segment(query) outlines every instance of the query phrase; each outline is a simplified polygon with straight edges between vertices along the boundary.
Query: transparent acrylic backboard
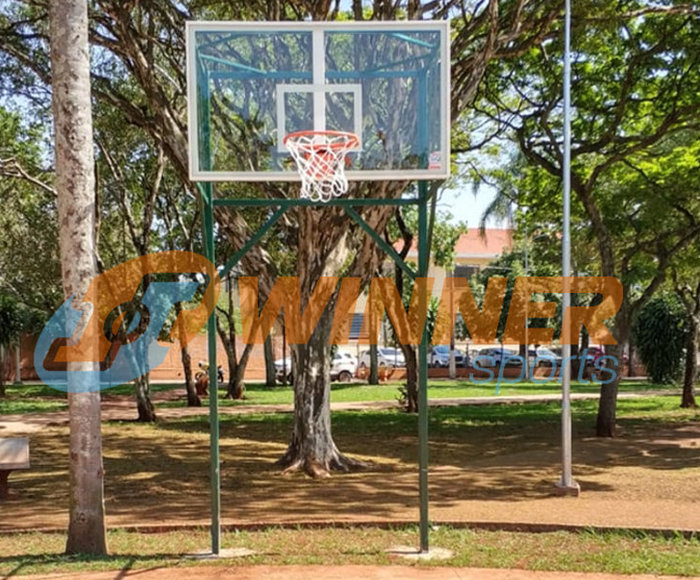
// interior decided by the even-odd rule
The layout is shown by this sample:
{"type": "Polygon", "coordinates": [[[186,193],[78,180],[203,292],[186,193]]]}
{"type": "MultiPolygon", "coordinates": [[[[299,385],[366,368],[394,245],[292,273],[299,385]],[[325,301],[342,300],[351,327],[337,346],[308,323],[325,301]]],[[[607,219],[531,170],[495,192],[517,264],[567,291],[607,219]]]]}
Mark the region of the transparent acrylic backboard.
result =
{"type": "Polygon", "coordinates": [[[343,131],[357,134],[360,144],[346,156],[346,176],[350,180],[444,179],[450,171],[450,95],[449,22],[443,21],[303,22],[187,22],[187,62],[190,177],[196,181],[297,181],[300,175],[283,142],[285,135],[299,131],[343,131]]]}

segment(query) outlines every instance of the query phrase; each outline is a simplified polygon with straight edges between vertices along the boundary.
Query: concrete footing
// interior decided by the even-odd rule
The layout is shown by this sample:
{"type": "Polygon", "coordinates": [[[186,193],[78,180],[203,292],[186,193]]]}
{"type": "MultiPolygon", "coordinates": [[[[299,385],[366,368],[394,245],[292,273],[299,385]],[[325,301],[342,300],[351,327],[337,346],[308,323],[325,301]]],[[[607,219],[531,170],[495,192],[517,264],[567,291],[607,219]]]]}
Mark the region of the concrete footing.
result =
{"type": "Polygon", "coordinates": [[[396,546],[386,550],[386,553],[409,560],[420,560],[424,561],[439,560],[446,560],[452,558],[454,554],[449,550],[437,547],[430,548],[427,552],[422,552],[418,549],[408,546],[396,546]]]}
{"type": "Polygon", "coordinates": [[[561,481],[557,482],[554,487],[554,493],[556,496],[567,497],[579,497],[581,492],[580,485],[575,480],[571,480],[571,482],[568,486],[561,481]]]}
{"type": "Polygon", "coordinates": [[[210,551],[204,551],[186,555],[186,558],[198,560],[213,560],[235,558],[250,556],[256,554],[255,551],[245,548],[231,548],[227,549],[221,549],[216,555],[210,551]]]}

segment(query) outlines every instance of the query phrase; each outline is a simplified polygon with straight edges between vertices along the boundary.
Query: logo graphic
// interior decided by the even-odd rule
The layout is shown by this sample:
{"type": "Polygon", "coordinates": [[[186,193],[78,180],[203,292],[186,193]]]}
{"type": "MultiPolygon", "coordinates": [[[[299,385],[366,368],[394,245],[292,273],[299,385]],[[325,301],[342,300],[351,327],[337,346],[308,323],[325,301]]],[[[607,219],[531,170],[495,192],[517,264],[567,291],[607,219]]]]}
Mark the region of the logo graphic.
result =
{"type": "MultiPolygon", "coordinates": [[[[337,289],[332,338],[334,343],[341,344],[347,341],[355,306],[362,293],[360,277],[320,277],[302,312],[299,279],[295,277],[279,277],[261,308],[259,303],[258,278],[241,276],[238,281],[243,339],[248,344],[264,344],[279,314],[284,311],[287,344],[306,344],[337,289]]],[[[540,328],[528,326],[530,318],[551,319],[556,316],[556,304],[551,301],[532,300],[534,294],[555,294],[564,291],[602,296],[597,304],[586,306],[571,306],[563,313],[564,321],[568,322],[569,334],[560,338],[560,344],[577,344],[581,329],[585,327],[591,339],[601,345],[617,343],[605,324],[621,307],[623,296],[622,285],[618,279],[610,277],[518,277],[513,288],[502,341],[513,344],[552,344],[555,330],[550,326],[540,328]]],[[[444,286],[437,310],[431,344],[448,344],[452,335],[457,315],[461,313],[473,344],[493,344],[497,339],[499,321],[504,310],[508,279],[495,276],[489,280],[481,307],[476,301],[466,278],[455,278],[444,286]]],[[[433,283],[433,278],[416,278],[408,310],[404,305],[393,278],[375,277],[370,282],[363,323],[369,344],[378,344],[381,322],[386,314],[392,325],[399,343],[416,345],[420,343],[426,319],[433,283]]]]}
{"type": "Polygon", "coordinates": [[[530,363],[529,368],[534,369],[539,367],[540,363],[544,363],[549,369],[549,373],[542,378],[535,375],[527,376],[528,365],[526,365],[524,357],[517,355],[506,355],[498,360],[492,355],[477,355],[473,362],[473,371],[468,374],[469,380],[476,384],[489,384],[496,378],[496,384],[495,395],[499,394],[502,384],[516,384],[526,380],[535,384],[545,384],[556,379],[557,375],[561,381],[564,364],[579,360],[577,382],[584,384],[594,383],[599,384],[608,384],[616,380],[617,376],[618,359],[614,356],[604,355],[593,360],[591,380],[586,380],[583,375],[587,368],[588,356],[588,349],[583,349],[580,355],[574,355],[562,362],[548,356],[538,356],[530,363]],[[512,364],[520,373],[516,376],[507,377],[505,369],[512,364]],[[474,371],[479,372],[478,376],[474,371]]]}
{"type": "Polygon", "coordinates": [[[442,157],[440,151],[435,151],[430,153],[429,158],[429,165],[428,170],[438,170],[442,168],[442,157]]]}
{"type": "Polygon", "coordinates": [[[176,304],[199,300],[194,309],[185,304],[173,321],[165,340],[178,340],[183,347],[202,329],[214,309],[219,291],[219,278],[214,265],[202,256],[189,252],[173,251],[150,254],[125,262],[93,278],[83,298],[69,297],[53,315],[41,333],[34,352],[34,364],[40,379],[51,387],[72,392],[96,391],[123,384],[139,377],[163,362],[169,348],[158,344],[158,339],[169,320],[176,304]],[[135,303],[141,287],[143,291],[139,303],[135,303]]]}
{"type": "MultiPolygon", "coordinates": [[[[62,304],[41,333],[35,349],[34,364],[41,380],[55,388],[77,393],[98,390],[130,382],[162,364],[170,348],[158,343],[159,338],[185,346],[204,326],[214,310],[221,283],[213,263],[195,253],[174,251],[151,254],[125,262],[94,278],[82,298],[71,297],[62,304]],[[196,307],[182,305],[196,301],[196,307]]],[[[279,277],[261,308],[257,278],[243,276],[237,278],[243,341],[249,344],[263,343],[283,311],[288,344],[306,344],[334,294],[335,310],[330,340],[335,343],[347,342],[356,302],[362,294],[361,278],[320,277],[302,312],[299,279],[294,277],[279,277]]],[[[605,324],[622,306],[623,290],[619,279],[604,277],[518,277],[512,290],[502,341],[513,344],[548,344],[554,340],[554,326],[529,327],[530,318],[549,319],[556,317],[556,304],[551,301],[533,301],[534,294],[579,293],[601,296],[595,305],[568,307],[562,316],[569,334],[558,337],[561,344],[577,344],[583,326],[597,344],[617,344],[605,324]]],[[[452,335],[457,315],[461,315],[473,344],[491,344],[495,342],[506,299],[507,278],[490,278],[480,307],[465,278],[453,278],[443,291],[437,306],[431,344],[446,344],[452,335]]],[[[368,337],[361,342],[378,343],[378,331],[385,316],[392,322],[398,343],[419,344],[425,327],[433,284],[432,278],[416,278],[408,308],[391,278],[372,278],[362,323],[368,337]]],[[[502,364],[497,381],[504,381],[502,364]]]]}

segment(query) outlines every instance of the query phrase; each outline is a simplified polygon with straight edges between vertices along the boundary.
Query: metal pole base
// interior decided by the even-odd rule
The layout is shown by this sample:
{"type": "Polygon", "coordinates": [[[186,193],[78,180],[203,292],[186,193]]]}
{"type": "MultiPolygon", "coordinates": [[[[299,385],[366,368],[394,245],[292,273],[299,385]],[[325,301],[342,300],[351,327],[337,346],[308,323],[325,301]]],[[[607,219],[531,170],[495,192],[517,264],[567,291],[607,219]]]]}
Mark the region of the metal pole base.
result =
{"type": "Polygon", "coordinates": [[[247,557],[248,556],[254,555],[258,552],[245,548],[230,548],[226,549],[222,549],[217,553],[213,553],[210,551],[205,551],[192,554],[186,554],[185,557],[189,559],[200,560],[211,560],[235,558],[247,557]]]}
{"type": "Polygon", "coordinates": [[[573,497],[579,497],[581,492],[580,485],[576,481],[572,479],[568,485],[561,480],[555,484],[554,490],[555,496],[566,497],[564,496],[573,497]]]}

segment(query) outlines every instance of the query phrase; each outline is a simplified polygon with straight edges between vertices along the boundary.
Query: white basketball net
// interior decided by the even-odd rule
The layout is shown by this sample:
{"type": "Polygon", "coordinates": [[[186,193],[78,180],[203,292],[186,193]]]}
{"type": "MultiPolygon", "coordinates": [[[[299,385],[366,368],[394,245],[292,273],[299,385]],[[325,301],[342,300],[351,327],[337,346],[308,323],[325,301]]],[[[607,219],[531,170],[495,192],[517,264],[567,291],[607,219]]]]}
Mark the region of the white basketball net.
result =
{"type": "Polygon", "coordinates": [[[302,181],[300,197],[317,202],[326,202],[347,192],[348,182],[345,173],[345,159],[347,152],[360,146],[356,134],[332,131],[303,131],[287,135],[284,139],[284,143],[296,163],[302,181]]]}

